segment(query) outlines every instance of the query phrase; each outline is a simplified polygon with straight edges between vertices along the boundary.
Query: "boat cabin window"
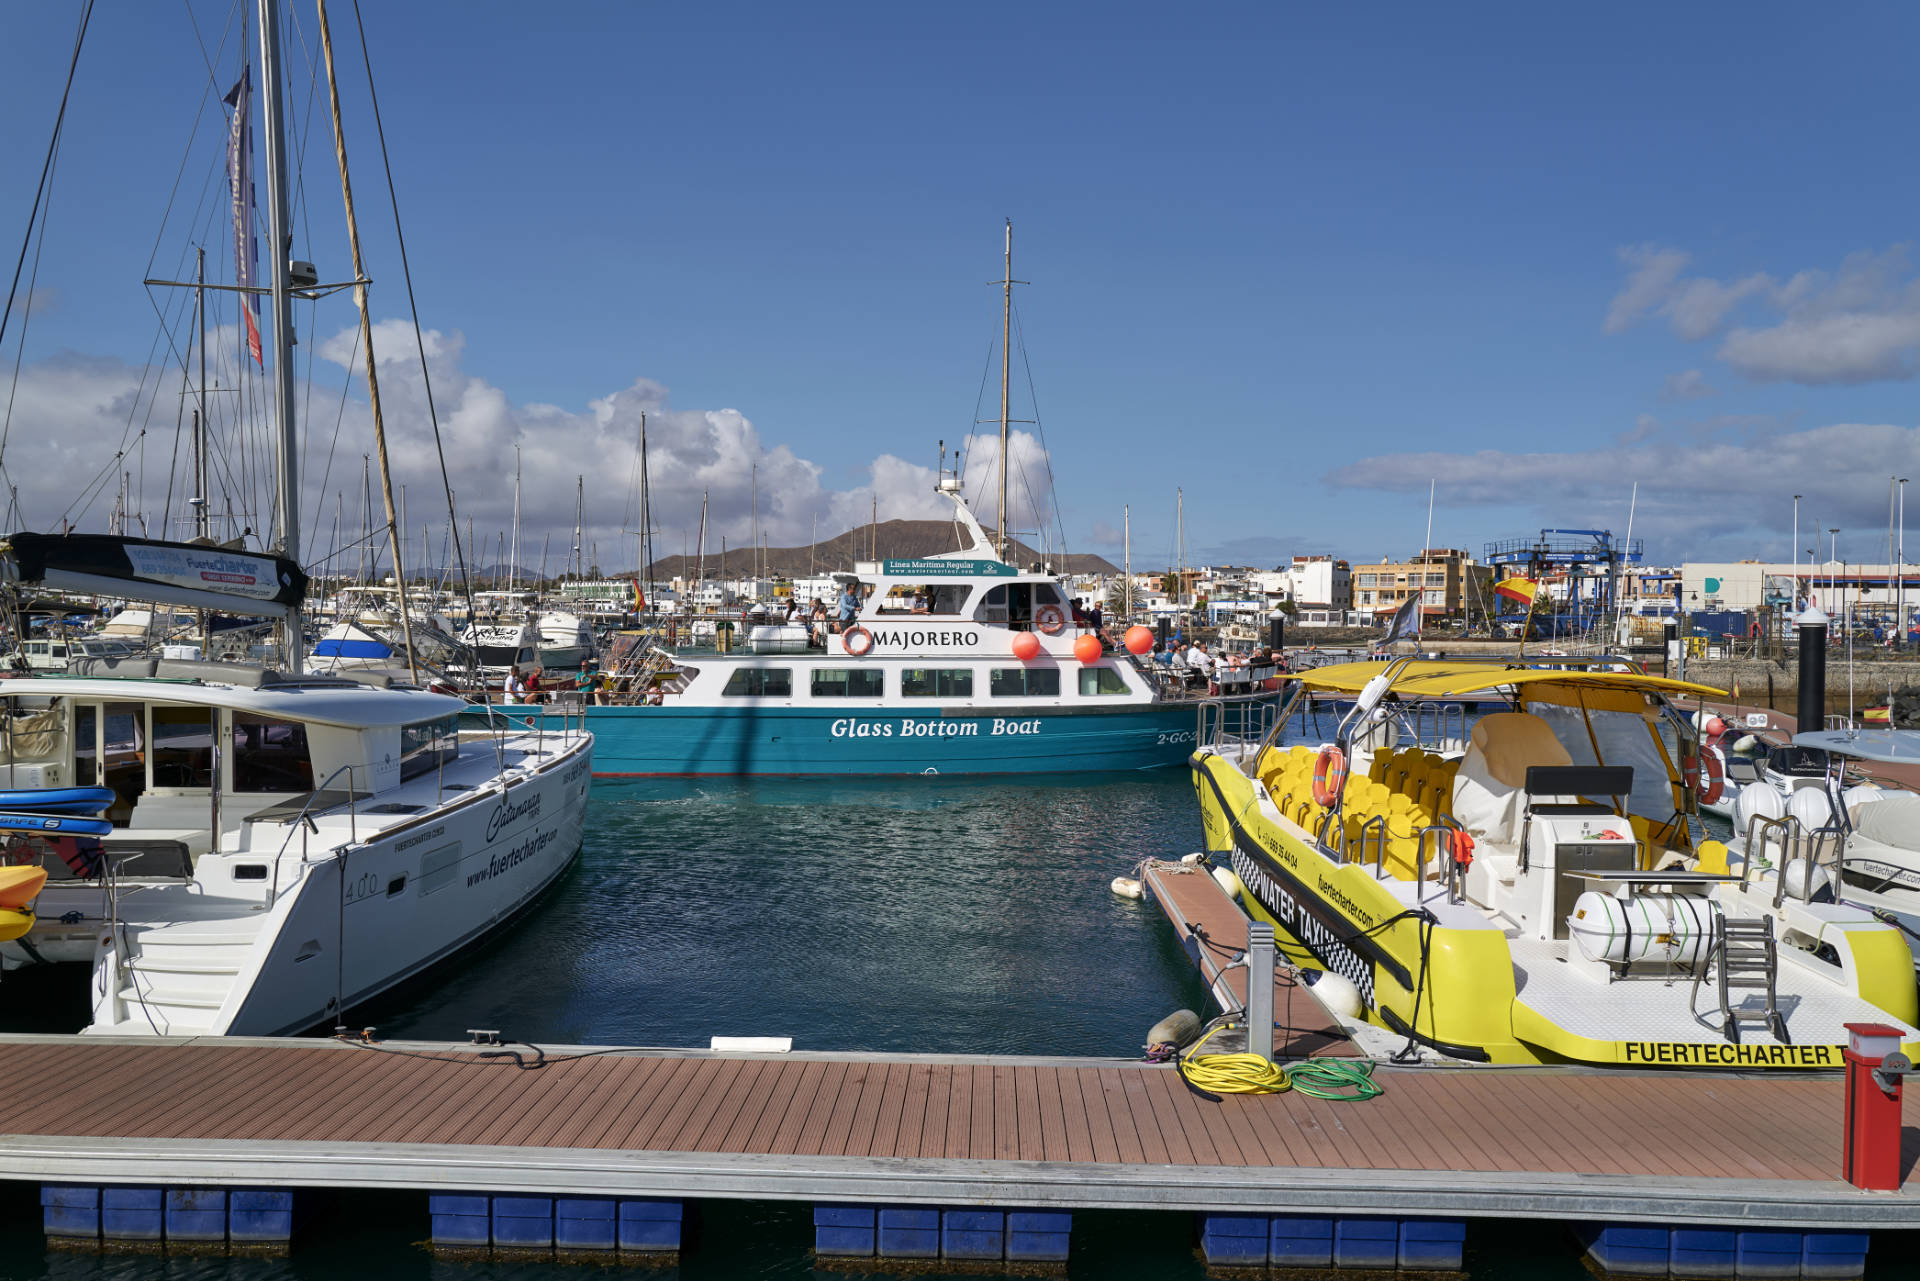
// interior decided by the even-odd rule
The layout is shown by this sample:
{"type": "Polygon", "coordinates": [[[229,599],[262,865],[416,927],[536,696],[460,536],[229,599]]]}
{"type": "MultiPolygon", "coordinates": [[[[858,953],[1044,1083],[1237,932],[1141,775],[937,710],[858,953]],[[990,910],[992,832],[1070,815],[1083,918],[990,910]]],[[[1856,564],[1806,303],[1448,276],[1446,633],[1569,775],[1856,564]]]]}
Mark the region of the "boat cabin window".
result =
{"type": "Polygon", "coordinates": [[[791,668],[757,668],[741,667],[733,672],[722,692],[724,696],[790,697],[792,693],[791,668]]]}
{"type": "Polygon", "coordinates": [[[99,768],[99,749],[97,733],[98,719],[98,707],[91,704],[75,704],[74,712],[75,786],[98,786],[101,782],[99,768]]]}
{"type": "Polygon", "coordinates": [[[990,670],[990,694],[994,697],[1054,697],[1060,694],[1060,671],[1056,668],[995,668],[990,670]]]}
{"type": "Polygon", "coordinates": [[[233,789],[242,793],[294,793],[313,791],[314,783],[305,724],[238,711],[232,714],[233,789]]]}
{"type": "MultiPolygon", "coordinates": [[[[401,776],[403,780],[421,775],[456,759],[458,754],[458,714],[448,717],[403,726],[401,730],[401,776]]],[[[236,739],[239,719],[236,715],[236,739]]],[[[301,743],[304,749],[304,730],[301,743]]]]}
{"type": "Polygon", "coordinates": [[[156,705],[151,707],[152,763],[152,783],[156,788],[210,790],[213,784],[215,711],[207,707],[156,705]]]}
{"type": "Polygon", "coordinates": [[[512,644],[499,645],[495,644],[479,644],[475,650],[478,663],[482,666],[491,667],[506,667],[531,662],[532,650],[512,644]]]}
{"type": "Polygon", "coordinates": [[[814,697],[851,697],[874,698],[882,697],[884,692],[884,670],[876,667],[856,668],[825,668],[813,670],[811,681],[811,692],[814,697]]]}
{"type": "Polygon", "coordinates": [[[1079,692],[1082,697],[1124,695],[1131,692],[1120,672],[1110,667],[1082,667],[1079,674],[1079,692]]]}
{"type": "Polygon", "coordinates": [[[881,615],[920,614],[953,616],[961,613],[970,591],[966,584],[948,583],[918,585],[896,584],[880,602],[877,611],[881,615]]]}
{"type": "Polygon", "coordinates": [[[908,697],[933,697],[970,698],[972,694],[973,673],[970,668],[947,669],[908,669],[901,671],[901,695],[908,697]]]}

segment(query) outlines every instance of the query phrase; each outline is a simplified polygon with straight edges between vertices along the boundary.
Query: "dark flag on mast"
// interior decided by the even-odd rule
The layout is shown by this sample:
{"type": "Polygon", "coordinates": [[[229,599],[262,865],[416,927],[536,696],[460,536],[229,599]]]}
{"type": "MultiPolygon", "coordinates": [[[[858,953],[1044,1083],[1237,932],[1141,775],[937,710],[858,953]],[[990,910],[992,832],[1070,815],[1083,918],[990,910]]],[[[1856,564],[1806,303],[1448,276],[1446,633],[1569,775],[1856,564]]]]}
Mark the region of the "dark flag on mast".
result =
{"type": "Polygon", "coordinates": [[[1420,633],[1420,621],[1419,612],[1422,606],[1422,593],[1416,591],[1399,608],[1393,616],[1385,636],[1374,645],[1377,650],[1401,640],[1418,640],[1420,633]]]}
{"type": "MultiPolygon", "coordinates": [[[[232,110],[227,146],[227,168],[231,194],[236,285],[246,290],[255,286],[257,250],[252,233],[255,209],[255,200],[252,170],[252,133],[250,123],[251,73],[248,66],[234,87],[223,100],[232,110]]],[[[240,310],[246,328],[248,351],[259,367],[264,368],[262,346],[257,319],[259,304],[258,294],[243,294],[240,310]]]]}

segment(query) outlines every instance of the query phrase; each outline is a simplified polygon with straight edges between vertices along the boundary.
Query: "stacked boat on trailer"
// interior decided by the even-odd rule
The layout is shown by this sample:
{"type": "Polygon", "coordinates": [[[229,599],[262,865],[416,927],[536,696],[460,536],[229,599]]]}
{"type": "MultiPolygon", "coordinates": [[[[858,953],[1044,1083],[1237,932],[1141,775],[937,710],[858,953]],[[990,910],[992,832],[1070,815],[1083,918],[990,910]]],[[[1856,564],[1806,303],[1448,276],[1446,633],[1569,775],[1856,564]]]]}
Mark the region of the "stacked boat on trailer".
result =
{"type": "Polygon", "coordinates": [[[1201,747],[1191,762],[1209,850],[1234,873],[1223,879],[1251,917],[1272,922],[1285,949],[1362,1045],[1470,1062],[1839,1069],[1848,1023],[1893,1023],[1910,1054],[1920,1047],[1920,999],[1904,934],[1863,907],[1808,891],[1791,866],[1765,867],[1703,834],[1697,822],[1698,738],[1671,700],[1717,691],[1644,674],[1620,662],[1555,659],[1552,666],[1405,659],[1312,670],[1260,752],[1239,759],[1201,747]],[[1332,743],[1289,742],[1288,727],[1314,697],[1348,707],[1332,743]],[[1463,725],[1433,709],[1468,702],[1480,708],[1468,726],[1439,735],[1421,729],[1463,725]]]}

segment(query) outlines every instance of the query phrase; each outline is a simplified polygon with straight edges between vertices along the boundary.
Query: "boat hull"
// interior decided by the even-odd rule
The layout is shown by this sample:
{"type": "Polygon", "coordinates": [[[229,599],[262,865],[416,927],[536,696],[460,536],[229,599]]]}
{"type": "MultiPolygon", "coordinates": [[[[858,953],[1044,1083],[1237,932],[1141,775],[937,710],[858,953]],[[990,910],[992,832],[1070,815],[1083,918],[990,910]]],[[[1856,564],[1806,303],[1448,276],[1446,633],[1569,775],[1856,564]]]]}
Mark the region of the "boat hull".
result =
{"type": "MultiPolygon", "coordinates": [[[[1605,1035],[1591,1035],[1596,1020],[1567,1018],[1567,1002],[1553,993],[1559,967],[1545,947],[1526,947],[1489,923],[1467,927],[1457,915],[1428,924],[1363,862],[1329,859],[1303,828],[1277,813],[1245,774],[1219,755],[1202,752],[1192,759],[1206,849],[1228,862],[1244,889],[1238,900],[1250,916],[1272,924],[1283,955],[1303,969],[1332,971],[1351,982],[1360,997],[1363,1021],[1454,1059],[1474,1063],[1585,1063],[1594,1065],[1729,1068],[1839,1069],[1844,1036],[1835,1018],[1814,1024],[1814,1037],[1801,1044],[1731,1043],[1698,1034],[1686,998],[1687,984],[1622,983],[1597,986],[1584,1003],[1625,1002],[1624,1017],[1601,1021],[1605,1035]]],[[[1857,1010],[1853,1017],[1892,1017],[1910,1026],[1916,1012],[1905,947],[1892,929],[1858,924],[1832,931],[1831,946],[1850,952],[1849,965],[1834,971],[1853,986],[1828,1004],[1857,1010]]]]}
{"type": "MultiPolygon", "coordinates": [[[[1020,708],[989,714],[980,708],[848,709],[609,706],[584,709],[585,727],[595,736],[595,777],[982,774],[1144,770],[1182,765],[1196,742],[1196,708],[1188,704],[1155,704],[1096,711],[1020,708]]],[[[582,710],[511,708],[513,717],[558,728],[564,719],[578,726],[582,710]]]]}

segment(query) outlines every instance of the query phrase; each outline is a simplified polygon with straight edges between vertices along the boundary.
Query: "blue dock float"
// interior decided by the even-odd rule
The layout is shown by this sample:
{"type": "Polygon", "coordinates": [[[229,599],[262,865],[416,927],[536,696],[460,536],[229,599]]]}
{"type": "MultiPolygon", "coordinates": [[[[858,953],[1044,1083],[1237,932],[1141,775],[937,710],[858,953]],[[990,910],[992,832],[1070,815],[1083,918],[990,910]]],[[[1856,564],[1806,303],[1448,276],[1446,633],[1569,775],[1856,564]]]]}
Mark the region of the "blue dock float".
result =
{"type": "Polygon", "coordinates": [[[685,1210],[681,1200],[661,1198],[567,1197],[497,1193],[493,1194],[435,1194],[429,1200],[434,1248],[464,1253],[485,1251],[514,1256],[543,1256],[554,1253],[627,1252],[652,1256],[675,1254],[682,1248],[685,1210]]]}
{"type": "Polygon", "coordinates": [[[1201,1252],[1212,1266],[1328,1270],[1452,1272],[1463,1268],[1465,1221],[1423,1217],[1403,1219],[1378,1216],[1323,1216],[1231,1212],[1199,1215],[1201,1252]]]}
{"type": "Polygon", "coordinates": [[[209,1252],[280,1253],[288,1247],[293,1231],[293,1194],[291,1189],[196,1186],[104,1186],[48,1183],[41,1186],[42,1226],[49,1243],[71,1247],[156,1248],[209,1252]]]}
{"type": "Polygon", "coordinates": [[[1867,1233],[1814,1230],[1674,1227],[1642,1224],[1589,1224],[1575,1231],[1594,1267],[1605,1275],[1622,1277],[1733,1278],[1737,1281],[1849,1281],[1863,1276],[1871,1237],[1867,1233]]]}

